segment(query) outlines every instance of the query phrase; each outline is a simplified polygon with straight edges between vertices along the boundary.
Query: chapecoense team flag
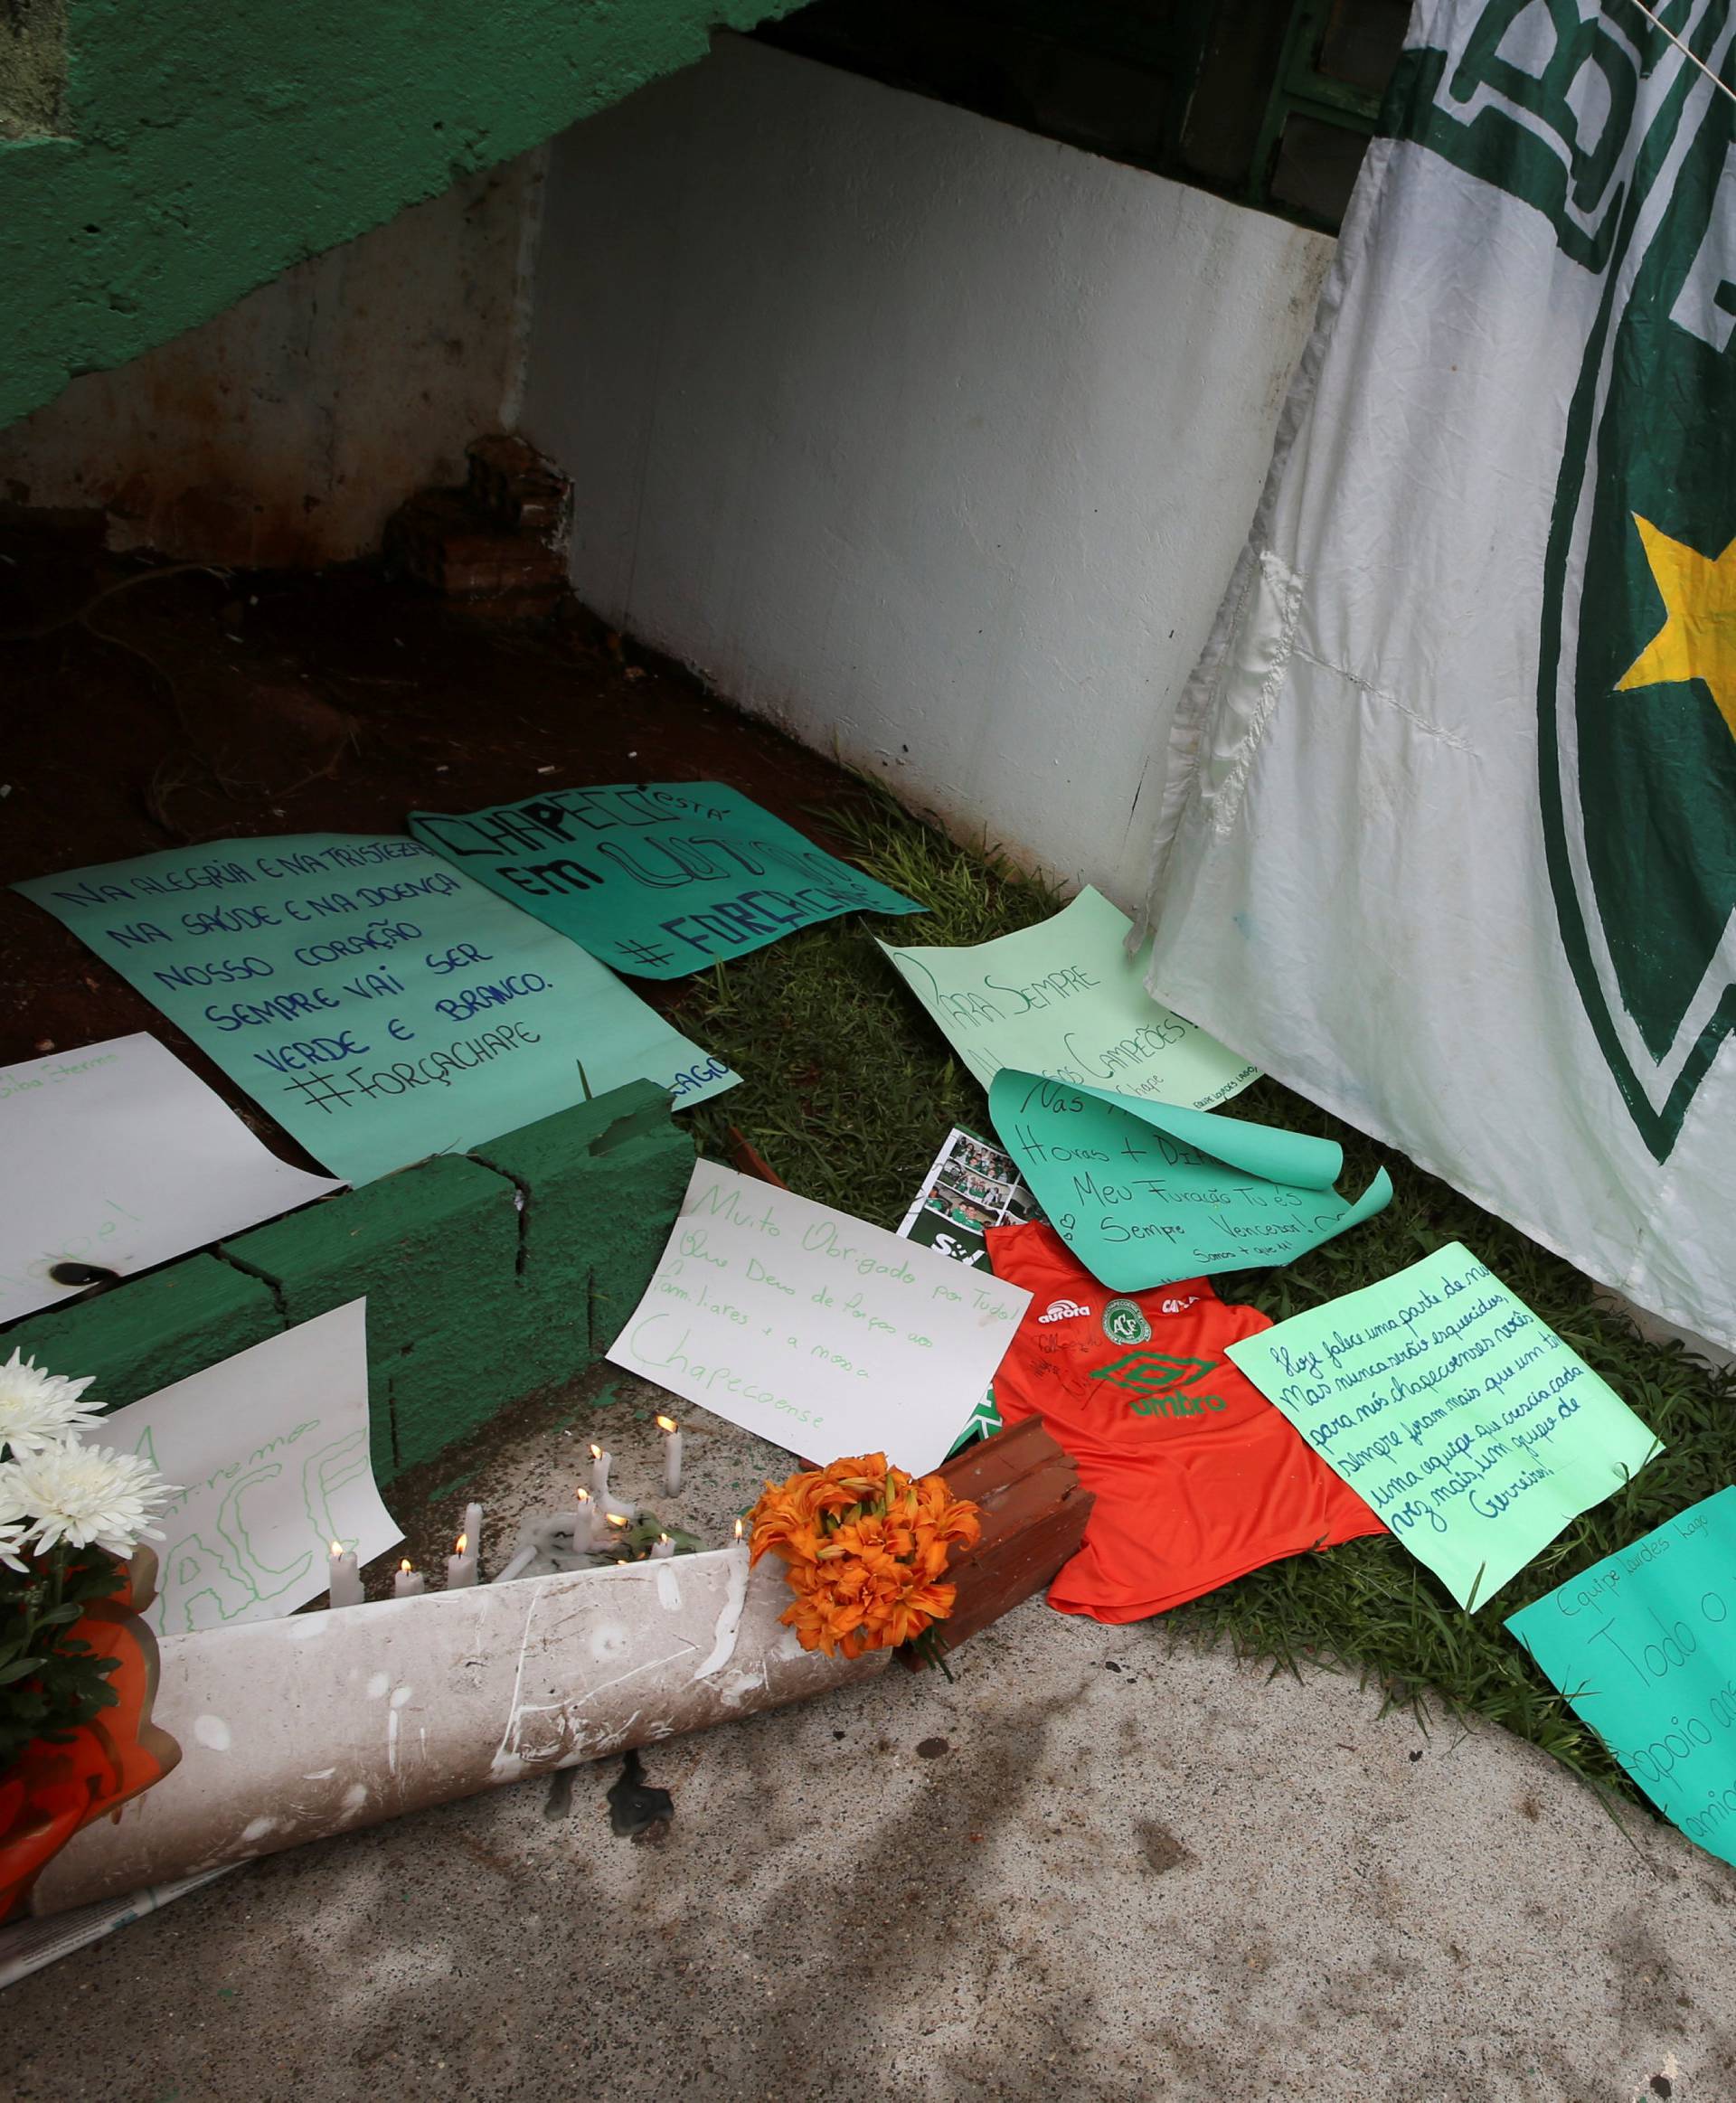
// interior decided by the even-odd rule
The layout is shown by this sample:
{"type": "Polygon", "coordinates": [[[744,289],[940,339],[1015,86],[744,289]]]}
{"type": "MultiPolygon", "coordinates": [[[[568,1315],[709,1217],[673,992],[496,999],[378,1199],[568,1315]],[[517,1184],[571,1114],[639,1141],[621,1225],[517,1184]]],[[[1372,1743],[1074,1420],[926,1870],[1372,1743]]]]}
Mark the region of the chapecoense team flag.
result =
{"type": "Polygon", "coordinates": [[[1736,118],[1733,0],[1658,0],[1659,27],[1628,0],[1421,0],[1289,401],[1252,535],[1173,729],[1151,904],[1153,992],[1253,1061],[1436,1172],[1611,1287],[1729,1346],[1736,1337],[1736,118]]]}

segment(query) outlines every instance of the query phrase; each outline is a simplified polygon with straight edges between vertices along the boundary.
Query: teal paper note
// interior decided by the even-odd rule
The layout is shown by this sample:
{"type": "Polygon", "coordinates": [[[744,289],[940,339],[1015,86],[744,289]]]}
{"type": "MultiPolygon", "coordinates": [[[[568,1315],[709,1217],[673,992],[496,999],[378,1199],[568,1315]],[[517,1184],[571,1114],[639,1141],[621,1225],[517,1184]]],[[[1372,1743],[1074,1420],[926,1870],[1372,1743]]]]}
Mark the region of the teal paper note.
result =
{"type": "Polygon", "coordinates": [[[833,857],[736,790],[718,783],[617,785],[558,790],[460,816],[413,812],[409,829],[470,875],[627,975],[662,979],[680,977],[764,946],[788,932],[854,910],[908,915],[926,909],[833,857]]]}
{"type": "Polygon", "coordinates": [[[1393,1193],[1384,1169],[1354,1205],[1332,1187],[1344,1165],[1337,1144],[1217,1115],[1068,1085],[1006,1069],[991,1084],[988,1105],[997,1131],[1047,1216],[1088,1269],[1112,1291],[1136,1292],[1199,1275],[1285,1263],[1382,1210],[1393,1193]]]}
{"type": "Polygon", "coordinates": [[[359,1185],[434,1153],[458,1152],[630,1080],[646,1077],[689,1106],[733,1085],[738,1077],[682,1036],[582,949],[499,900],[413,840],[322,834],[215,843],[28,881],[15,888],[55,916],[123,975],[332,1172],[359,1185]]]}
{"type": "Polygon", "coordinates": [[[1508,1618],[1506,1627],[1661,1812],[1694,1841],[1726,1863],[1736,1863],[1736,1488],[1727,1486],[1508,1618]]]}
{"type": "Polygon", "coordinates": [[[1465,1608],[1486,1602],[1574,1518],[1616,1491],[1663,1447],[1609,1387],[1464,1246],[1456,1242],[1385,1279],[1228,1347],[1228,1354],[1465,1608]]]}
{"type": "Polygon", "coordinates": [[[882,948],[972,1072],[986,1089],[1004,1067],[1025,1070],[1078,1086],[1112,1089],[1124,1095],[1203,1108],[1231,1099],[1259,1077],[1258,1070],[1150,996],[1144,987],[1150,944],[1133,956],[1126,954],[1130,920],[1096,891],[1087,887],[1058,914],[1035,927],[971,947],[882,948]]]}

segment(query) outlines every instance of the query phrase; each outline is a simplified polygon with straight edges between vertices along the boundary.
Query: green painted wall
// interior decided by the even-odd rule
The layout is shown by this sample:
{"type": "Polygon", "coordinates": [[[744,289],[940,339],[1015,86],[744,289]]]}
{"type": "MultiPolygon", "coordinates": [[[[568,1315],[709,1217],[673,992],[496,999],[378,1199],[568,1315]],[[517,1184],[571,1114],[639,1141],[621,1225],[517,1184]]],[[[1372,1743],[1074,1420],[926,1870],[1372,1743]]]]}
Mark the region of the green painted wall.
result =
{"type": "Polygon", "coordinates": [[[677,1216],[694,1160],[693,1133],[671,1117],[667,1094],[642,1080],[498,1137],[469,1156],[439,1156],[71,1304],[14,1322],[0,1338],[0,1357],[15,1348],[52,1371],[95,1377],[92,1398],[118,1409],[347,1301],[366,1295],[373,1465],[382,1485],[474,1431],[513,1400],[574,1377],[604,1354],[646,1287],[677,1216]]]}
{"type": "Polygon", "coordinates": [[[448,187],[460,174],[510,158],[654,79],[703,57],[712,27],[743,28],[788,10],[793,0],[67,0],[67,80],[53,136],[0,139],[0,311],[6,318],[0,367],[0,429],[55,395],[72,375],[113,366],[211,316],[283,270],[448,187]]]}

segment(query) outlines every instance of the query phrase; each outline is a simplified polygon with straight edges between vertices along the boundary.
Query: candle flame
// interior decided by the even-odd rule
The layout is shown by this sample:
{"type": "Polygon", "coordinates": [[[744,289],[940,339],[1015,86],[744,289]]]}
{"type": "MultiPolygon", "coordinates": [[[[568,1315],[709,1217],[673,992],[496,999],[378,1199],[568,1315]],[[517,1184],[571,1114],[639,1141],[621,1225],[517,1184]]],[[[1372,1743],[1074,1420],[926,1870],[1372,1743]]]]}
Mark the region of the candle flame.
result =
{"type": "Polygon", "coordinates": [[[593,1442],[590,1446],[590,1451],[594,1461],[602,1458],[602,1449],[599,1444],[593,1442]]]}
{"type": "Polygon", "coordinates": [[[676,1421],[671,1418],[659,1414],[656,1419],[658,1426],[665,1434],[674,1434],[678,1429],[676,1421]]]}
{"type": "Polygon", "coordinates": [[[588,1489],[581,1486],[577,1491],[577,1500],[581,1504],[590,1501],[590,1493],[588,1489]]]}
{"type": "Polygon", "coordinates": [[[743,1538],[743,1521],[738,1517],[734,1523],[734,1538],[739,1543],[743,1538]]]}
{"type": "Polygon", "coordinates": [[[343,1553],[342,1543],[335,1539],[330,1543],[330,1554],[335,1558],[339,1556],[343,1553]]]}
{"type": "Polygon", "coordinates": [[[457,1538],[455,1553],[461,1558],[466,1554],[467,1546],[467,1534],[461,1532],[457,1538]]]}
{"type": "Polygon", "coordinates": [[[401,1571],[404,1574],[411,1574],[412,1567],[410,1559],[406,1558],[401,1561],[401,1571]]]}
{"type": "Polygon", "coordinates": [[[610,1513],[607,1514],[608,1523],[611,1525],[623,1528],[628,1525],[629,1520],[626,1514],[610,1513]]]}
{"type": "Polygon", "coordinates": [[[665,1544],[669,1542],[671,1536],[665,1532],[660,1533],[659,1538],[660,1543],[665,1544]]]}

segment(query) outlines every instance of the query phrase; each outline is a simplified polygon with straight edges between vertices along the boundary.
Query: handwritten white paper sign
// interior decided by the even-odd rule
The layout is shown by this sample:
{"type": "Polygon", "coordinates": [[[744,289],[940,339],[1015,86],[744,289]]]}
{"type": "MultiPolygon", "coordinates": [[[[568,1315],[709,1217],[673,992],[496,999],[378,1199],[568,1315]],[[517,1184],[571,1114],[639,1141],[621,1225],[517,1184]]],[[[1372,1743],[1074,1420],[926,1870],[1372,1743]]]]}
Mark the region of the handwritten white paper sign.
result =
{"type": "Polygon", "coordinates": [[[58,1282],[51,1274],[55,1266],[86,1265],[126,1277],[262,1222],[344,1185],[286,1165],[269,1152],[212,1090],[155,1038],[137,1033],[0,1068],[0,1323],[57,1303],[93,1281],[58,1282]]]}
{"type": "Polygon", "coordinates": [[[327,1591],[329,1547],[336,1541],[365,1562],[402,1538],[380,1497],[370,1462],[364,1299],[356,1299],[105,1417],[91,1442],[142,1455],[180,1490],[159,1519],[159,1589],[146,1617],[161,1635],[285,1615],[327,1591]]]}
{"type": "Polygon", "coordinates": [[[611,1361],[810,1460],[883,1450],[893,1463],[919,1475],[939,1466],[1006,1352],[1031,1295],[853,1217],[706,1161],[696,1163],[676,1225],[646,1292],[608,1354],[611,1361]]]}

